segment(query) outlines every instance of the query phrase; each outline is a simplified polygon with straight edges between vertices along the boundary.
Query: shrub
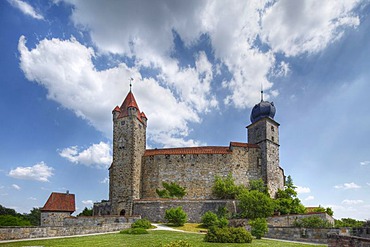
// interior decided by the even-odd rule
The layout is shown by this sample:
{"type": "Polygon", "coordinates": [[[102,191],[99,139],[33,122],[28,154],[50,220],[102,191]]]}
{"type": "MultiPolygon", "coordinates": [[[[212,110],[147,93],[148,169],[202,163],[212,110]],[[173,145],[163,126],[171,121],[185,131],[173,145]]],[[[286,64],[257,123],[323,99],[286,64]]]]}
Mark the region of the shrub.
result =
{"type": "Polygon", "coordinates": [[[212,227],[210,226],[215,226],[217,225],[219,220],[216,214],[210,211],[209,211],[205,213],[201,218],[202,225],[207,228],[212,227]]]}
{"type": "Polygon", "coordinates": [[[136,221],[131,225],[131,228],[137,228],[150,229],[155,227],[153,226],[152,226],[150,221],[146,219],[140,219],[136,221]]]}
{"type": "Polygon", "coordinates": [[[328,228],[332,227],[332,224],[326,220],[323,219],[317,216],[312,216],[305,218],[298,220],[297,219],[294,223],[294,226],[298,227],[309,228],[328,228]]]}
{"type": "Polygon", "coordinates": [[[163,246],[164,247],[192,247],[192,245],[186,241],[184,240],[178,240],[176,241],[170,242],[170,243],[163,246]]]}
{"type": "Polygon", "coordinates": [[[265,218],[257,218],[257,219],[249,221],[249,225],[250,224],[252,228],[251,230],[251,234],[257,238],[257,239],[261,239],[268,231],[268,229],[267,222],[265,218]]]}
{"type": "Polygon", "coordinates": [[[225,179],[224,177],[224,179],[219,176],[215,176],[215,180],[214,184],[212,188],[212,194],[219,199],[236,199],[237,196],[240,192],[241,191],[245,189],[244,186],[240,185],[241,186],[235,185],[235,181],[230,172],[225,179]]]}
{"type": "Polygon", "coordinates": [[[165,211],[165,216],[164,218],[170,223],[174,225],[175,226],[183,226],[187,220],[187,215],[183,210],[181,206],[176,208],[171,208],[165,211]]]}
{"type": "Polygon", "coordinates": [[[137,235],[142,234],[148,234],[148,231],[146,229],[140,228],[128,228],[130,229],[126,229],[119,232],[122,234],[133,234],[137,235]]]}
{"type": "Polygon", "coordinates": [[[163,182],[162,183],[163,188],[164,186],[164,190],[162,190],[156,189],[156,193],[157,193],[159,197],[164,198],[175,198],[175,197],[179,198],[183,198],[186,194],[186,188],[181,186],[178,184],[174,182],[169,183],[163,182]]]}
{"type": "Polygon", "coordinates": [[[252,235],[242,227],[237,228],[229,227],[221,228],[215,227],[211,227],[208,232],[205,236],[204,241],[208,242],[227,243],[251,243],[252,241],[252,235]]]}
{"type": "Polygon", "coordinates": [[[223,228],[228,226],[229,222],[228,219],[224,218],[219,218],[218,220],[218,224],[216,225],[220,228],[223,228]]]}
{"type": "Polygon", "coordinates": [[[275,205],[273,199],[270,198],[267,194],[260,192],[256,190],[251,190],[253,191],[244,191],[237,197],[240,201],[239,206],[240,207],[242,216],[248,218],[248,219],[265,218],[273,215],[275,205]]]}

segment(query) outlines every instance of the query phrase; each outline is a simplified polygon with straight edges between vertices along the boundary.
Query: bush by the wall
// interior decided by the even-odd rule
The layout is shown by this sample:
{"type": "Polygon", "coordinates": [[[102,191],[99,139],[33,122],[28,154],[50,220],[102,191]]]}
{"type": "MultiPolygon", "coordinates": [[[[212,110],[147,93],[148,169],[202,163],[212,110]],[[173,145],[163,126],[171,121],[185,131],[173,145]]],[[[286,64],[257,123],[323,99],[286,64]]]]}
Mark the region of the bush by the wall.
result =
{"type": "Polygon", "coordinates": [[[328,221],[317,216],[311,216],[306,218],[305,218],[298,220],[297,219],[294,223],[294,226],[298,227],[309,228],[329,228],[334,226],[329,222],[328,221]]]}
{"type": "Polygon", "coordinates": [[[257,238],[257,239],[261,239],[268,231],[268,227],[267,222],[265,218],[258,218],[254,220],[251,220],[248,222],[251,226],[251,234],[257,238]]]}
{"type": "Polygon", "coordinates": [[[204,227],[208,228],[212,226],[216,226],[217,225],[219,220],[218,221],[218,216],[214,213],[210,211],[207,211],[201,218],[201,222],[204,227]]]}
{"type": "Polygon", "coordinates": [[[154,227],[149,220],[145,219],[140,219],[136,221],[131,225],[131,228],[138,228],[149,229],[154,228],[154,227]]]}
{"type": "Polygon", "coordinates": [[[181,206],[176,208],[171,208],[165,211],[165,216],[164,218],[170,223],[174,225],[175,226],[183,226],[187,220],[187,215],[183,210],[181,206]]]}
{"type": "Polygon", "coordinates": [[[140,228],[128,228],[130,229],[126,229],[119,232],[122,234],[132,234],[136,235],[143,234],[148,234],[148,231],[146,229],[140,228]]]}
{"type": "Polygon", "coordinates": [[[214,227],[210,227],[210,228],[205,236],[204,241],[208,242],[223,243],[251,243],[253,238],[252,237],[251,233],[247,231],[243,228],[241,227],[237,228],[229,227],[222,228],[214,227]]]}

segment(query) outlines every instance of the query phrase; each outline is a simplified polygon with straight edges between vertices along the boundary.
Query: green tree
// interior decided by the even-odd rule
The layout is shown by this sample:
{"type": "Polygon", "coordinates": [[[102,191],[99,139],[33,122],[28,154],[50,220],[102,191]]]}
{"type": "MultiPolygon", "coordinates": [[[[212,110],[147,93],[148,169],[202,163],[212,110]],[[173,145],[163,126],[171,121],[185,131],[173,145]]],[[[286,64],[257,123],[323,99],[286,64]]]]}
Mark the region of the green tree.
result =
{"type": "Polygon", "coordinates": [[[15,216],[20,215],[13,209],[7,208],[1,205],[0,206],[0,215],[10,215],[15,216]]]}
{"type": "Polygon", "coordinates": [[[294,222],[294,226],[298,227],[309,228],[329,228],[334,226],[329,222],[328,221],[317,216],[311,216],[309,217],[303,218],[294,222]]]}
{"type": "Polygon", "coordinates": [[[276,211],[280,212],[282,215],[287,214],[296,214],[305,213],[306,209],[301,202],[297,196],[296,188],[297,188],[293,183],[291,176],[288,176],[285,185],[286,185],[284,190],[279,189],[276,196],[276,211]]]}
{"type": "Polygon", "coordinates": [[[266,194],[259,191],[253,190],[251,191],[244,191],[238,196],[239,202],[239,206],[241,210],[241,215],[249,219],[264,218],[272,216],[274,211],[275,205],[273,199],[272,199],[266,194]]]}
{"type": "Polygon", "coordinates": [[[77,215],[78,216],[92,216],[93,214],[93,210],[94,209],[90,208],[85,207],[82,212],[77,215]]]}
{"type": "Polygon", "coordinates": [[[41,213],[40,208],[36,208],[34,207],[30,212],[29,214],[25,214],[24,217],[27,220],[34,226],[38,226],[40,225],[41,213]]]}
{"type": "Polygon", "coordinates": [[[22,217],[22,216],[4,215],[0,215],[0,226],[31,226],[31,223],[27,220],[22,217]]]}
{"type": "Polygon", "coordinates": [[[365,223],[364,221],[359,221],[355,219],[349,218],[343,218],[340,220],[335,220],[335,227],[356,227],[362,227],[366,224],[365,223]]]}
{"type": "Polygon", "coordinates": [[[183,198],[186,194],[186,188],[181,186],[178,184],[174,182],[169,183],[165,182],[162,182],[162,186],[165,188],[162,190],[156,189],[156,193],[157,193],[159,197],[164,198],[183,198]]]}
{"type": "Polygon", "coordinates": [[[176,208],[171,208],[165,211],[165,217],[164,217],[167,221],[175,226],[182,226],[186,223],[187,219],[187,215],[183,210],[181,206],[176,208]]]}
{"type": "Polygon", "coordinates": [[[265,218],[258,218],[254,220],[250,220],[248,223],[250,224],[251,228],[251,234],[257,238],[257,239],[261,239],[268,231],[268,227],[267,222],[265,218]]]}
{"type": "Polygon", "coordinates": [[[214,184],[212,188],[212,194],[219,199],[236,199],[238,194],[243,190],[246,188],[242,185],[239,185],[239,186],[235,184],[235,179],[233,178],[231,173],[229,173],[226,178],[223,178],[219,176],[215,176],[215,179],[214,184]]]}
{"type": "Polygon", "coordinates": [[[249,189],[250,191],[255,190],[263,193],[268,194],[267,186],[266,186],[264,182],[261,178],[256,180],[251,180],[249,184],[249,189]]]}

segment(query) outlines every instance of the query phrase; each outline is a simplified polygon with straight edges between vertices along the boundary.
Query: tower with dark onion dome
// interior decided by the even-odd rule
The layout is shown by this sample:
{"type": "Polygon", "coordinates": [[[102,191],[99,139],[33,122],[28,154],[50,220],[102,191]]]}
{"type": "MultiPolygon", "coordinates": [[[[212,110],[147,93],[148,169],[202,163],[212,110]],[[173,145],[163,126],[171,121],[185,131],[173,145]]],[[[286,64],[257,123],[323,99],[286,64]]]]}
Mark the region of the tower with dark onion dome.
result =
{"type": "Polygon", "coordinates": [[[270,196],[275,197],[277,191],[284,188],[284,170],[280,167],[279,156],[279,124],[274,119],[276,109],[273,102],[263,101],[263,91],[261,91],[261,101],[253,107],[250,118],[251,124],[247,126],[248,132],[248,143],[260,145],[261,151],[261,158],[262,178],[267,185],[270,196]]]}

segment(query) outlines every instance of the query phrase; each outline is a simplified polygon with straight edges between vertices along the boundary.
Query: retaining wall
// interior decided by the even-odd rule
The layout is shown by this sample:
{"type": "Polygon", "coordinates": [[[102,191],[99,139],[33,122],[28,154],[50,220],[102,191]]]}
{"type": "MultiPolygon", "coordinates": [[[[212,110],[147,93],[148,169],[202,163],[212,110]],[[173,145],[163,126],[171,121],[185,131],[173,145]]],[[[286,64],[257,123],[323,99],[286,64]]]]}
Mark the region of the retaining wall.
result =
{"type": "Polygon", "coordinates": [[[0,227],[0,240],[10,240],[30,238],[38,238],[47,237],[66,236],[79,235],[95,233],[99,233],[119,231],[120,230],[130,228],[132,223],[136,220],[140,218],[140,216],[130,217],[115,217],[73,217],[65,218],[64,222],[64,226],[34,227],[0,227]]]}
{"type": "MultiPolygon", "coordinates": [[[[270,238],[288,240],[295,241],[308,242],[326,244],[328,240],[328,236],[327,238],[328,233],[333,233],[337,234],[339,233],[339,229],[324,229],[319,228],[319,229],[306,228],[284,227],[269,227],[268,232],[265,236],[265,237],[270,238]]],[[[338,245],[336,246],[340,246],[342,245],[338,245]]]]}
{"type": "Polygon", "coordinates": [[[328,237],[328,247],[338,247],[336,246],[345,247],[370,247],[370,239],[368,238],[364,238],[353,236],[347,236],[335,234],[329,234],[328,237]]]}
{"type": "Polygon", "coordinates": [[[219,207],[225,207],[231,212],[236,212],[236,201],[228,200],[185,200],[187,199],[180,200],[168,199],[170,200],[162,199],[158,199],[154,200],[134,200],[134,210],[135,215],[141,215],[142,218],[146,218],[153,222],[167,222],[164,218],[165,212],[168,209],[177,207],[181,206],[183,210],[187,213],[188,217],[188,222],[201,222],[201,216],[208,211],[216,212],[219,207]]]}

